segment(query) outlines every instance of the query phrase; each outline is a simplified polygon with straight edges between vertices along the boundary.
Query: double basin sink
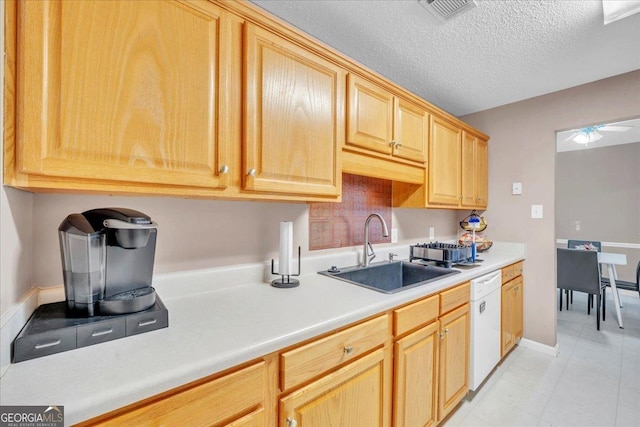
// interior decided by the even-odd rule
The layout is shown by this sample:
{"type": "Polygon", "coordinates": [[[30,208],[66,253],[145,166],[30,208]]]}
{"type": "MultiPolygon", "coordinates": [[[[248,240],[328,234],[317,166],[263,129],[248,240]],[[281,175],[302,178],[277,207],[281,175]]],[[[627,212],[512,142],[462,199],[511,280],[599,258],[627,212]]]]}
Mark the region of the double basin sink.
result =
{"type": "Polygon", "coordinates": [[[441,278],[460,273],[460,271],[452,269],[428,265],[416,264],[404,261],[395,261],[376,264],[365,267],[356,266],[338,269],[334,267],[329,270],[320,271],[319,274],[341,280],[346,282],[389,294],[426,284],[441,278]]]}

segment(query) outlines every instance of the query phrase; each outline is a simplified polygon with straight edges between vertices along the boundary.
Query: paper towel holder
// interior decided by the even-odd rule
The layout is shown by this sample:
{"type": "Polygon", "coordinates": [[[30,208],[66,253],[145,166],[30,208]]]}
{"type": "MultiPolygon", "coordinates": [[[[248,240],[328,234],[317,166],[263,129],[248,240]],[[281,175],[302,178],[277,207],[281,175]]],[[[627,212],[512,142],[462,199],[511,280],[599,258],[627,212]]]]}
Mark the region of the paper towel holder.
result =
{"type": "Polygon", "coordinates": [[[300,276],[301,258],[301,248],[299,245],[298,250],[298,274],[283,275],[279,273],[274,271],[274,259],[271,260],[271,274],[276,275],[280,275],[281,277],[280,279],[276,279],[271,282],[271,286],[278,288],[293,288],[299,286],[300,282],[296,279],[290,278],[300,276]]]}

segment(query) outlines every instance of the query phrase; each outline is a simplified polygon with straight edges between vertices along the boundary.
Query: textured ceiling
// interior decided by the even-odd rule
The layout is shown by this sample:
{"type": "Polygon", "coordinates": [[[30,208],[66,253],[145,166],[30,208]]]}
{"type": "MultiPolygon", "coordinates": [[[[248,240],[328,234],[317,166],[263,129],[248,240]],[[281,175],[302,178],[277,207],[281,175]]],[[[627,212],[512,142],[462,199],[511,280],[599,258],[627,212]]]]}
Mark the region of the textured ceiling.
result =
{"type": "Polygon", "coordinates": [[[635,70],[640,69],[640,14],[603,26],[602,1],[578,0],[541,1],[527,0],[478,0],[479,6],[442,25],[433,24],[426,10],[415,0],[253,0],[254,3],[452,114],[459,116],[522,100],[635,70]]]}

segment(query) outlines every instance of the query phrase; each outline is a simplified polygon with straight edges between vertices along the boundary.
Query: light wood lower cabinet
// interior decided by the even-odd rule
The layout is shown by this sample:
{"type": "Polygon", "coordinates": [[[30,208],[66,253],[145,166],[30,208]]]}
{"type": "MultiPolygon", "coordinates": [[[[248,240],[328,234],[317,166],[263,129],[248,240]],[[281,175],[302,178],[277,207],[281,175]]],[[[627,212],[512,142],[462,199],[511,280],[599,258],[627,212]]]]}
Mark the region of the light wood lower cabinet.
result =
{"type": "Polygon", "coordinates": [[[390,358],[386,356],[387,349],[382,348],[357,360],[280,399],[280,426],[316,427],[337,426],[362,426],[373,427],[390,426],[389,381],[389,370],[390,358]]]}
{"type": "Polygon", "coordinates": [[[438,380],[439,348],[439,322],[435,321],[429,325],[418,330],[399,340],[395,343],[394,360],[394,427],[431,426],[437,424],[438,380]]]}
{"type": "Polygon", "coordinates": [[[468,282],[394,311],[395,327],[396,333],[404,333],[408,329],[397,325],[407,325],[420,328],[397,340],[394,349],[394,426],[429,426],[438,424],[451,412],[468,392],[469,346],[469,293],[470,287],[468,282]]]}
{"type": "Polygon", "coordinates": [[[103,417],[94,422],[90,421],[81,425],[103,426],[161,426],[165,427],[200,426],[213,426],[256,427],[265,425],[265,408],[269,385],[266,362],[259,362],[251,366],[210,381],[195,383],[152,399],[135,406],[131,409],[117,412],[112,416],[103,417]]]}
{"type": "Polygon", "coordinates": [[[440,318],[440,327],[441,331],[440,340],[439,393],[438,414],[440,421],[449,414],[467,393],[468,389],[469,356],[470,320],[468,302],[461,307],[445,315],[440,318]]]}
{"type": "Polygon", "coordinates": [[[501,316],[501,356],[503,357],[512,349],[523,334],[523,306],[524,282],[522,276],[518,276],[502,285],[501,302],[502,307],[501,316]]]}

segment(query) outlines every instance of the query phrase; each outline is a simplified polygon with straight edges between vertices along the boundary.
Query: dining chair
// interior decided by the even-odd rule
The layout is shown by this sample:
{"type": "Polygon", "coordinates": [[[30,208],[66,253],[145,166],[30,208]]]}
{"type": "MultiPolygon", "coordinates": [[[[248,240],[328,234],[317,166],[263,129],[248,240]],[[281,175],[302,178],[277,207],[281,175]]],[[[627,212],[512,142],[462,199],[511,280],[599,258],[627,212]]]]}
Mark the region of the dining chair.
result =
{"type": "MultiPolygon", "coordinates": [[[[565,290],[583,292],[596,297],[597,330],[600,330],[600,309],[602,306],[602,320],[605,321],[605,307],[603,293],[605,287],[600,280],[600,266],[596,251],[557,248],[557,287],[560,291],[560,310],[562,310],[562,291],[565,290]]],[[[588,315],[590,313],[590,304],[587,308],[588,315]]]]}
{"type": "MultiPolygon", "coordinates": [[[[590,250],[600,252],[602,248],[602,244],[600,241],[588,240],[573,240],[569,239],[567,243],[567,248],[571,249],[590,250]]],[[[573,296],[572,291],[566,290],[567,298],[567,308],[568,310],[569,298],[571,298],[570,302],[573,303],[573,296]]],[[[610,286],[608,279],[602,277],[601,273],[601,280],[604,285],[610,286]]],[[[590,295],[587,302],[593,308],[593,299],[591,295],[590,295]]]]}

